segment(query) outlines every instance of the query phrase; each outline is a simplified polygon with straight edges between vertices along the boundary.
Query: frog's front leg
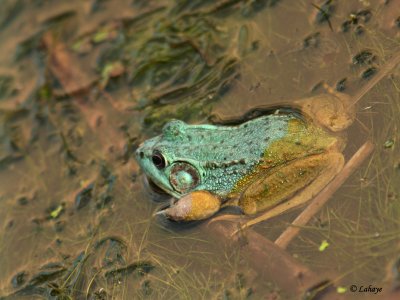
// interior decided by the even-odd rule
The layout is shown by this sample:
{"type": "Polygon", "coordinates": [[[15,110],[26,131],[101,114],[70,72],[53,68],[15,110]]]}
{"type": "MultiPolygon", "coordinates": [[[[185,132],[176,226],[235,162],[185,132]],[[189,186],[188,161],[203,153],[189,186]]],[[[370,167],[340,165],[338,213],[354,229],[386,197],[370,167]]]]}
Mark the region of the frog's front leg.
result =
{"type": "Polygon", "coordinates": [[[221,205],[221,201],[219,197],[207,191],[199,190],[201,191],[194,191],[177,200],[177,202],[169,207],[157,213],[164,215],[168,218],[175,221],[193,221],[206,219],[213,215],[220,209],[221,205]]]}
{"type": "Polygon", "coordinates": [[[265,213],[245,223],[242,227],[242,229],[250,226],[278,215],[302,204],[311,199],[328,184],[343,167],[344,163],[344,159],[342,154],[337,152],[333,152],[310,156],[297,160],[278,169],[271,174],[257,180],[250,185],[245,191],[239,201],[239,205],[245,214],[253,214],[267,210],[265,213]]]}

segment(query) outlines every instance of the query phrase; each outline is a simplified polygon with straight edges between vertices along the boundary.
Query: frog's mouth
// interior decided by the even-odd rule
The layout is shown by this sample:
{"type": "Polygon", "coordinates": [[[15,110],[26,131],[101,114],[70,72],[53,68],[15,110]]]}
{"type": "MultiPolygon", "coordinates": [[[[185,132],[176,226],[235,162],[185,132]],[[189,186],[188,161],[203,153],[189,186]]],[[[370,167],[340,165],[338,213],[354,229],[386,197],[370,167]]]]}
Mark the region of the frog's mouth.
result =
{"type": "Polygon", "coordinates": [[[165,190],[154,182],[149,176],[145,176],[145,182],[146,186],[154,192],[159,193],[157,194],[161,194],[170,195],[165,190]]]}
{"type": "Polygon", "coordinates": [[[164,188],[163,184],[162,183],[158,184],[156,180],[155,180],[149,176],[145,175],[144,178],[145,185],[148,190],[161,196],[167,196],[165,195],[171,196],[175,198],[179,198],[182,196],[181,195],[173,191],[172,191],[166,187],[164,188]]]}

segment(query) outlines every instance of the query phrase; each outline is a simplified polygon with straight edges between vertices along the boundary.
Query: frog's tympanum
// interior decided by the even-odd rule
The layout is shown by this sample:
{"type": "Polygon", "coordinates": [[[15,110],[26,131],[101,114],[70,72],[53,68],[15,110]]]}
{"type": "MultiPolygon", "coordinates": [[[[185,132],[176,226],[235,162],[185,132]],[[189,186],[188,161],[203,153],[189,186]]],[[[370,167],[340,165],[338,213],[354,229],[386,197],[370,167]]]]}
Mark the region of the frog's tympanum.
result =
{"type": "Polygon", "coordinates": [[[355,117],[347,95],[331,92],[303,100],[294,101],[294,105],[300,108],[300,112],[290,111],[262,116],[235,126],[201,125],[190,125],[178,120],[171,121],[164,126],[162,134],[144,142],[136,151],[137,160],[148,178],[160,188],[177,199],[176,203],[161,212],[171,219],[184,221],[205,219],[217,212],[223,206],[234,205],[239,207],[244,214],[249,215],[264,213],[257,220],[267,219],[306,202],[319,192],[342,169],[344,162],[342,151],[345,145],[343,134],[337,133],[350,125],[355,117]]]}

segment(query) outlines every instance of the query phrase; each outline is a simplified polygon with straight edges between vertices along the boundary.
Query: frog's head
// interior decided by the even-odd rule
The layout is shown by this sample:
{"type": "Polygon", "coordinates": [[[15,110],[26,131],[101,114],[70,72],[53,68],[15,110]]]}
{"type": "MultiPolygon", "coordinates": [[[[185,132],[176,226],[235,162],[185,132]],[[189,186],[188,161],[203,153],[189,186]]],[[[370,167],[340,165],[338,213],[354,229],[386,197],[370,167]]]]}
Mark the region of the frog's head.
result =
{"type": "Polygon", "coordinates": [[[163,190],[174,197],[179,198],[199,187],[201,183],[201,177],[202,171],[196,160],[190,159],[190,155],[184,155],[185,157],[179,157],[183,154],[179,150],[187,141],[185,132],[188,125],[182,121],[174,120],[168,123],[163,127],[162,134],[143,142],[136,151],[136,158],[142,169],[148,178],[155,184],[163,190]]]}

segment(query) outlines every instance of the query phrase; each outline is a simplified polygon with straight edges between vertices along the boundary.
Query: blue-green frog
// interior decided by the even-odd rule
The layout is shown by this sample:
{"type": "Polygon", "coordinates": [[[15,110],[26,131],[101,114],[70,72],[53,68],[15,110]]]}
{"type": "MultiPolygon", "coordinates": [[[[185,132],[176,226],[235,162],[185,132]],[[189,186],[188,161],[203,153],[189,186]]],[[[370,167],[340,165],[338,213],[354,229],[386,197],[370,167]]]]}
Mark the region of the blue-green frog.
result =
{"type": "Polygon", "coordinates": [[[338,133],[352,124],[355,115],[348,96],[328,89],[329,93],[292,102],[299,110],[294,110],[261,116],[238,125],[228,126],[203,124],[199,125],[190,125],[178,120],[171,121],[164,126],[161,134],[142,143],[136,151],[137,160],[145,174],[153,183],[178,200],[168,208],[160,212],[171,219],[182,221],[200,220],[213,216],[222,206],[234,205],[239,207],[245,215],[262,214],[247,224],[248,225],[267,219],[304,203],[315,195],[342,169],[344,162],[342,151],[345,145],[345,135],[338,133]]]}

